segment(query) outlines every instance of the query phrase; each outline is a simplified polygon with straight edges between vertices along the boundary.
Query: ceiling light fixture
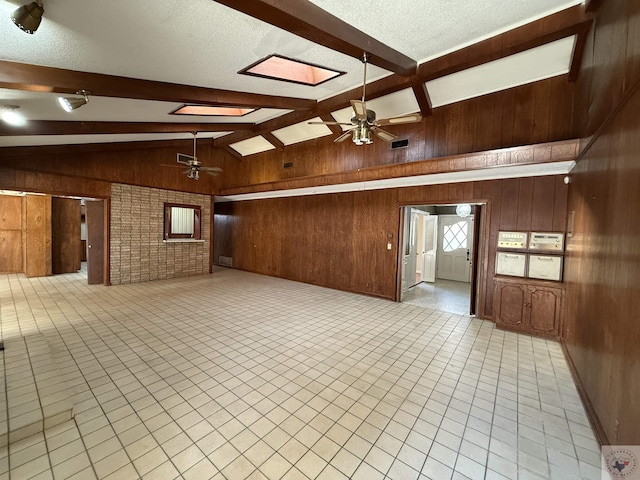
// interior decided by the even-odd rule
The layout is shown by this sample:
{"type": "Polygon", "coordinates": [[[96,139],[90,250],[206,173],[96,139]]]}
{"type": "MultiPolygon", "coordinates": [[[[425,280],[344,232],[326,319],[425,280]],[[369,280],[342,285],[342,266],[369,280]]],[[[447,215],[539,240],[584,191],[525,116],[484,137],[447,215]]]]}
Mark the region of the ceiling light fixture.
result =
{"type": "Polygon", "coordinates": [[[61,106],[66,112],[70,112],[88,103],[89,101],[88,95],[92,92],[86,90],[83,90],[76,92],[76,95],[82,95],[84,98],[68,97],[58,97],[58,101],[61,106]]]}
{"type": "Polygon", "coordinates": [[[27,121],[23,115],[17,112],[19,106],[13,105],[5,105],[2,109],[1,116],[2,120],[8,124],[14,126],[22,126],[26,125],[27,121]]]}
{"type": "Polygon", "coordinates": [[[459,217],[464,218],[468,217],[471,213],[472,208],[470,204],[458,204],[456,207],[456,213],[459,217]]]}
{"type": "Polygon", "coordinates": [[[32,2],[28,5],[24,5],[15,10],[11,16],[13,23],[26,33],[33,34],[38,28],[41,22],[44,11],[43,5],[39,2],[32,2]]]}

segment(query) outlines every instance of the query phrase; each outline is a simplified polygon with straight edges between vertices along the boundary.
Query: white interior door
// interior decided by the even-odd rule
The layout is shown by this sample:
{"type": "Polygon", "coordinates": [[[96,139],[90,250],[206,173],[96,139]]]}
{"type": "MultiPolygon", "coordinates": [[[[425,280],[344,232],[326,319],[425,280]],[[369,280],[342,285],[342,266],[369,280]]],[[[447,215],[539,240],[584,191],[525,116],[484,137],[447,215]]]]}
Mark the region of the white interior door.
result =
{"type": "Polygon", "coordinates": [[[441,215],[439,223],[437,266],[437,278],[466,282],[470,282],[471,276],[471,263],[472,253],[473,217],[462,218],[456,215],[441,215]]]}
{"type": "Polygon", "coordinates": [[[434,283],[436,279],[436,269],[438,237],[438,215],[426,215],[423,226],[424,230],[423,234],[424,246],[424,264],[422,281],[434,283]]]}
{"type": "Polygon", "coordinates": [[[417,265],[418,243],[418,222],[419,214],[413,209],[411,209],[410,220],[408,253],[407,272],[407,284],[409,288],[417,284],[417,265]]]}

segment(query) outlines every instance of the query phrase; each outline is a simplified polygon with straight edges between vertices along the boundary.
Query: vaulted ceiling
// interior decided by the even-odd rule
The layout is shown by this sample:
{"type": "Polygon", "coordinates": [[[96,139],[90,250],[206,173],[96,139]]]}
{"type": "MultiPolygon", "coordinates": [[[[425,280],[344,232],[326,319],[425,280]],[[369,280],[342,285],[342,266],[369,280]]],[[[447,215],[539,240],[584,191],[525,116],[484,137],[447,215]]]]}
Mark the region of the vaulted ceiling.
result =
{"type": "Polygon", "coordinates": [[[68,2],[44,0],[45,11],[41,25],[32,36],[21,31],[9,19],[22,0],[0,0],[0,106],[15,105],[28,121],[20,128],[0,122],[0,147],[113,142],[189,138],[194,131],[241,156],[326,135],[339,135],[340,127],[308,126],[309,119],[348,121],[351,115],[349,100],[362,96],[363,51],[369,56],[367,99],[380,118],[419,112],[427,116],[440,106],[549,77],[568,74],[568,81],[577,75],[581,46],[591,22],[580,0],[451,0],[343,1],[333,0],[255,0],[250,2],[199,0],[178,3],[172,0],[124,0],[68,2]],[[273,53],[345,73],[314,87],[237,73],[273,53]],[[256,110],[242,116],[171,115],[173,111],[185,104],[247,107],[256,110]],[[67,114],[57,103],[58,95],[72,95],[81,90],[90,90],[89,103],[67,114]]]}

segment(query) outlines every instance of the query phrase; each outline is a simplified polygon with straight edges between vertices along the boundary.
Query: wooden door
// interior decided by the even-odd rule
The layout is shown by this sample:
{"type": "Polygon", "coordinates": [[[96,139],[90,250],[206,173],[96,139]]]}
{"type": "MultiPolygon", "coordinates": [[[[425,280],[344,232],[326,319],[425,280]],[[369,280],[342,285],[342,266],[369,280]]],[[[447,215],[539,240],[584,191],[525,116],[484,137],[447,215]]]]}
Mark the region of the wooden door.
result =
{"type": "Polygon", "coordinates": [[[471,264],[471,251],[473,239],[473,221],[472,217],[462,218],[456,215],[441,215],[439,222],[439,242],[437,258],[438,264],[438,278],[464,282],[470,282],[471,264]]]}
{"type": "Polygon", "coordinates": [[[77,272],[81,267],[81,215],[80,200],[67,198],[53,197],[51,218],[52,224],[52,274],[59,274],[77,272]]]}
{"type": "Polygon", "coordinates": [[[87,261],[88,281],[89,284],[104,284],[105,237],[104,222],[104,200],[97,201],[86,201],[86,219],[87,227],[88,249],[87,261]]]}

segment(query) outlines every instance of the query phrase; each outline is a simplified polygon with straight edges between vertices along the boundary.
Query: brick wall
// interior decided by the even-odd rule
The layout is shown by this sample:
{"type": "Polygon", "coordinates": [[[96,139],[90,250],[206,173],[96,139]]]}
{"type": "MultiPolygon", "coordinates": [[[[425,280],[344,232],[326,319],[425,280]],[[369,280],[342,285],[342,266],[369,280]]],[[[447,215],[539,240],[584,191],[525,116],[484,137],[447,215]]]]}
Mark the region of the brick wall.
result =
{"type": "Polygon", "coordinates": [[[110,265],[111,281],[113,285],[204,274],[209,272],[210,232],[211,211],[210,206],[211,196],[118,184],[112,184],[111,195],[110,244],[110,265]],[[202,208],[201,236],[204,242],[196,243],[163,243],[164,202],[198,205],[202,208]]]}

